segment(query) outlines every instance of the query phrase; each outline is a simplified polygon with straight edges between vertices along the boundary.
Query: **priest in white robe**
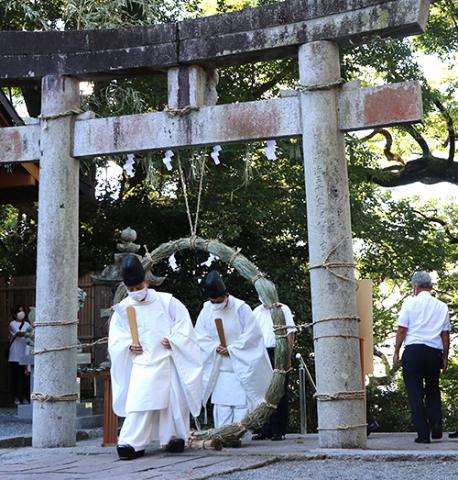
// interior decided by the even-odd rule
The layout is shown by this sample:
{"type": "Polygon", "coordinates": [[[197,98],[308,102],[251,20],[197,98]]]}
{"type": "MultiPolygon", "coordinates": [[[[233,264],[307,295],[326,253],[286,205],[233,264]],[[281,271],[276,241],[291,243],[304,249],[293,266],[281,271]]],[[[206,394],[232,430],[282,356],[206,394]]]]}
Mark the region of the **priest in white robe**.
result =
{"type": "Polygon", "coordinates": [[[265,395],[272,379],[272,370],[264,344],[261,330],[249,306],[243,301],[229,294],[218,271],[211,271],[202,284],[209,299],[204,305],[198,317],[195,329],[203,357],[204,367],[204,384],[203,405],[205,406],[210,397],[213,404],[214,427],[240,421],[259,404],[265,400],[265,395]],[[215,319],[221,319],[223,327],[226,346],[222,344],[215,323],[215,319]]]}
{"type": "Polygon", "coordinates": [[[185,306],[170,294],[149,289],[144,270],[138,257],[130,254],[123,261],[122,276],[128,291],[128,297],[114,307],[114,313],[110,323],[108,348],[111,360],[111,376],[113,396],[113,410],[117,415],[125,418],[118,440],[117,452],[121,460],[129,460],[142,456],[146,445],[156,439],[169,452],[182,452],[189,435],[190,413],[197,418],[201,409],[202,387],[202,367],[201,354],[189,314],[185,306]],[[133,341],[133,330],[128,317],[128,306],[133,308],[139,343],[133,341]]]}

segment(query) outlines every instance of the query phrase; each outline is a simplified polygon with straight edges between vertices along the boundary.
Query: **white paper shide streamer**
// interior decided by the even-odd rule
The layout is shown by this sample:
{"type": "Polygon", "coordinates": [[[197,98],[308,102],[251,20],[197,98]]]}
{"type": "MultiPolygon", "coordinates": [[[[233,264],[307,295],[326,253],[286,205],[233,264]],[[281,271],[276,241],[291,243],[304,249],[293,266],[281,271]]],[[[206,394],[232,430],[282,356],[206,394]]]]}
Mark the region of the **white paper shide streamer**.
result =
{"type": "Polygon", "coordinates": [[[173,254],[169,257],[168,261],[169,267],[175,272],[179,270],[179,268],[176,261],[175,254],[173,254]]]}
{"type": "Polygon", "coordinates": [[[277,146],[277,142],[274,140],[270,140],[266,141],[266,147],[264,148],[264,152],[268,160],[275,160],[277,159],[276,150],[277,146]]]}
{"type": "Polygon", "coordinates": [[[174,155],[173,151],[169,150],[167,150],[163,159],[162,160],[163,164],[164,164],[168,171],[172,171],[173,169],[171,162],[172,157],[174,157],[174,155]]]}
{"type": "Polygon", "coordinates": [[[215,165],[219,165],[221,163],[219,158],[219,154],[222,149],[223,148],[219,145],[215,145],[210,155],[213,160],[215,164],[215,165]]]}
{"type": "Polygon", "coordinates": [[[208,259],[204,262],[201,263],[200,266],[204,266],[210,267],[213,262],[220,259],[219,258],[219,257],[210,253],[208,259]]]}
{"type": "Polygon", "coordinates": [[[134,172],[135,158],[134,154],[127,154],[127,159],[124,165],[123,164],[123,169],[126,173],[128,177],[132,177],[134,176],[134,172]]]}

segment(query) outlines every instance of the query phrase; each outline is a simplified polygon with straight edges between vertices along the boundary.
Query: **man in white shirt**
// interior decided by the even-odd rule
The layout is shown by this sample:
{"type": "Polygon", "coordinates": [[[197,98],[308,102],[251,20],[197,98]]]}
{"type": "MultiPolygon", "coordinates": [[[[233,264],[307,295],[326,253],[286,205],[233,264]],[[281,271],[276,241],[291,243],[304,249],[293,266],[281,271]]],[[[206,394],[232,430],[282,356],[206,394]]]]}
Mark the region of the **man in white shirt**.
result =
{"type": "Polygon", "coordinates": [[[218,271],[211,271],[203,283],[204,292],[209,299],[204,305],[196,322],[195,330],[203,356],[204,370],[203,376],[204,392],[202,401],[204,408],[210,396],[214,406],[213,411],[215,428],[234,422],[239,422],[252,410],[263,401],[272,377],[272,369],[265,349],[261,331],[250,307],[242,300],[230,295],[218,271]],[[216,326],[215,319],[221,319],[225,338],[224,346],[216,326]]]}
{"type": "MultiPolygon", "coordinates": [[[[260,440],[268,438],[274,441],[283,440],[286,433],[288,418],[288,375],[285,375],[284,394],[280,400],[275,411],[271,416],[269,420],[261,429],[257,430],[253,436],[253,440],[260,440]]],[[[263,335],[264,342],[273,368],[274,366],[276,341],[273,322],[271,312],[271,306],[259,298],[262,304],[255,308],[253,312],[255,317],[259,324],[263,335]]],[[[296,330],[291,309],[286,305],[280,304],[285,319],[285,323],[287,327],[288,355],[288,369],[290,368],[295,334],[296,330]]]]}
{"type": "Polygon", "coordinates": [[[450,338],[450,325],[449,314],[447,305],[431,296],[432,283],[430,275],[425,272],[415,272],[412,278],[413,292],[414,296],[407,299],[403,304],[400,312],[396,337],[393,364],[397,364],[399,360],[399,351],[404,342],[405,347],[402,359],[403,377],[407,390],[412,419],[418,434],[415,443],[430,443],[430,432],[433,439],[442,438],[442,417],[439,385],[440,369],[447,370],[450,338]]]}

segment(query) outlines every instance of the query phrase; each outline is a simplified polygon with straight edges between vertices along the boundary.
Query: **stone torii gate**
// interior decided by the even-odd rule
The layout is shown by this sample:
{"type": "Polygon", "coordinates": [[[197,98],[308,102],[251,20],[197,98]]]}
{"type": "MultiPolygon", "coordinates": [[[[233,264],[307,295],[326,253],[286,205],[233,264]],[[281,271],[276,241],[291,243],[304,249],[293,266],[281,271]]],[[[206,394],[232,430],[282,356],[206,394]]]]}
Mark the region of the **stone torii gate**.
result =
{"type": "Polygon", "coordinates": [[[70,446],[75,444],[75,396],[76,349],[67,347],[77,344],[78,204],[79,159],[115,154],[302,136],[304,156],[316,368],[318,395],[319,446],[324,447],[366,447],[365,397],[362,391],[348,184],[343,132],[422,121],[421,89],[415,81],[373,88],[360,88],[359,83],[342,84],[338,48],[351,42],[366,42],[372,36],[405,36],[423,32],[431,2],[427,0],[291,0],[279,3],[235,13],[170,24],[113,31],[63,32],[0,32],[0,83],[4,85],[25,85],[41,81],[41,115],[38,124],[0,129],[0,164],[40,161],[36,331],[35,390],[33,398],[33,446],[38,447],[70,446]],[[79,81],[164,72],[168,71],[168,107],[180,115],[164,112],[96,119],[78,114],[80,104],[79,81]],[[289,97],[217,106],[214,68],[293,56],[298,57],[301,87],[289,97]]]}

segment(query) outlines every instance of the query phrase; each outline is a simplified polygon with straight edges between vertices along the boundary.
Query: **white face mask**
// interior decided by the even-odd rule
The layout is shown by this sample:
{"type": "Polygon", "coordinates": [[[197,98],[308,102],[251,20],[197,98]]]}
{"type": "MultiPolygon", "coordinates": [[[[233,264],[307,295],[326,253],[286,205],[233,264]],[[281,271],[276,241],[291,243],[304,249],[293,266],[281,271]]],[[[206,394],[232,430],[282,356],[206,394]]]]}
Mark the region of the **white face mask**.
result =
{"type": "Polygon", "coordinates": [[[145,300],[149,289],[145,288],[144,289],[132,292],[128,292],[128,296],[133,300],[136,302],[141,302],[145,300]]]}
{"type": "Polygon", "coordinates": [[[222,310],[227,307],[228,301],[228,300],[223,301],[225,302],[219,303],[212,303],[211,306],[213,311],[218,311],[222,310]]]}
{"type": "Polygon", "coordinates": [[[16,314],[16,316],[17,320],[21,321],[25,319],[25,312],[21,311],[16,314]]]}

